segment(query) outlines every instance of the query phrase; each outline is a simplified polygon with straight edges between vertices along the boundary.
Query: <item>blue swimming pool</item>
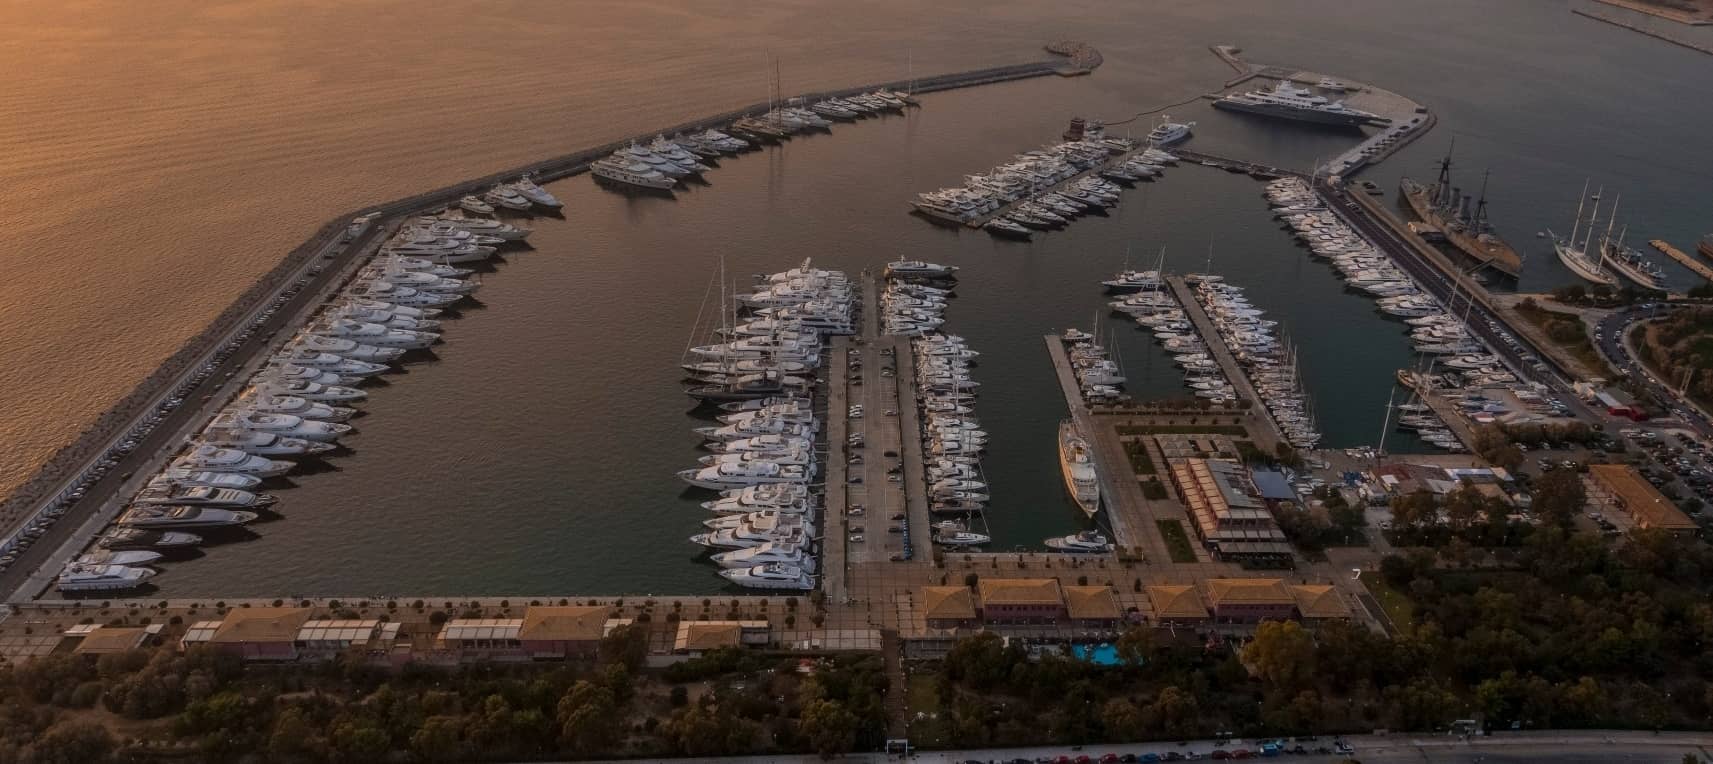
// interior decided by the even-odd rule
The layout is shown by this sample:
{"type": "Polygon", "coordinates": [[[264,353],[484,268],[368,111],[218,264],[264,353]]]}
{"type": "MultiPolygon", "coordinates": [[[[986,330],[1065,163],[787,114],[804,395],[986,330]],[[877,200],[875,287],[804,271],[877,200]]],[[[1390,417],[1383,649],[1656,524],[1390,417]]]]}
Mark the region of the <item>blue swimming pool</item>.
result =
{"type": "Polygon", "coordinates": [[[1072,646],[1072,652],[1075,657],[1100,665],[1107,666],[1120,665],[1123,661],[1119,658],[1115,645],[1105,643],[1093,646],[1077,644],[1072,646]]]}

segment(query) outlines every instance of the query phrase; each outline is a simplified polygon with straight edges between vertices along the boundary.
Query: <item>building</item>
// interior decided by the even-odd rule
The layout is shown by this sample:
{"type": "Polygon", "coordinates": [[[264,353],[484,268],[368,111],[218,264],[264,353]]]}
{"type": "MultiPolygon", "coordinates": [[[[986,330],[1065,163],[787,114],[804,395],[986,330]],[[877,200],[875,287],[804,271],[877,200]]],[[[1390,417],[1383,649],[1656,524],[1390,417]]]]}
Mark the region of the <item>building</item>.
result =
{"type": "Polygon", "coordinates": [[[953,630],[963,628],[974,628],[979,624],[974,591],[964,586],[925,586],[920,589],[920,608],[926,629],[953,630]]]}
{"type": "Polygon", "coordinates": [[[1672,501],[1644,479],[1633,466],[1614,464],[1596,464],[1589,466],[1589,475],[1597,486],[1611,495],[1613,501],[1629,513],[1639,528],[1659,528],[1675,534],[1693,534],[1699,532],[1699,526],[1676,506],[1672,501]]]}
{"type": "Polygon", "coordinates": [[[1333,586],[1325,584],[1290,585],[1289,590],[1296,603],[1297,616],[1306,621],[1347,620],[1353,616],[1348,605],[1333,586]]]}
{"type": "Polygon", "coordinates": [[[526,611],[517,635],[522,650],[535,659],[562,659],[573,656],[594,656],[601,640],[609,631],[611,608],[604,606],[530,606],[526,611]]]}
{"type": "Polygon", "coordinates": [[[309,620],[298,629],[293,641],[301,659],[325,660],[351,650],[371,650],[374,657],[389,657],[390,647],[396,640],[402,624],[376,619],[344,619],[340,620],[309,620]]]}
{"type": "Polygon", "coordinates": [[[450,654],[455,662],[519,661],[528,660],[519,636],[523,623],[522,618],[488,618],[466,619],[449,619],[436,636],[435,647],[450,654]]]}
{"type": "Polygon", "coordinates": [[[1064,601],[1057,579],[981,579],[978,585],[981,620],[990,623],[1056,623],[1065,613],[1064,601]]]}
{"type": "Polygon", "coordinates": [[[74,654],[98,657],[107,654],[128,652],[143,646],[161,628],[157,625],[149,627],[128,627],[96,626],[89,628],[68,630],[64,636],[71,637],[81,636],[81,641],[73,650],[74,654]]]}
{"type": "Polygon", "coordinates": [[[1646,421],[1649,417],[1632,396],[1617,388],[1610,388],[1596,394],[1595,399],[1598,404],[1606,409],[1607,413],[1612,416],[1628,418],[1634,421],[1646,421]]]}
{"type": "Polygon", "coordinates": [[[1123,619],[1122,610],[1111,587],[1103,586],[1063,586],[1066,618],[1076,625],[1085,628],[1113,629],[1119,627],[1123,619]]]}
{"type": "Polygon", "coordinates": [[[291,661],[299,658],[299,650],[296,643],[299,630],[311,619],[311,609],[299,607],[263,607],[229,609],[220,622],[198,622],[180,643],[185,646],[193,645],[192,633],[211,647],[250,661],[291,661]]]}
{"type": "Polygon", "coordinates": [[[767,645],[771,639],[771,631],[767,621],[681,621],[674,642],[674,652],[683,654],[698,655],[711,650],[731,647],[767,645]]]}
{"type": "Polygon", "coordinates": [[[1279,578],[1240,578],[1236,579],[1207,579],[1204,583],[1214,619],[1220,623],[1255,623],[1265,620],[1284,620],[1293,618],[1296,614],[1297,600],[1279,578]]]}
{"type": "Polygon", "coordinates": [[[1188,509],[1198,536],[1204,545],[1222,559],[1243,560],[1270,565],[1290,565],[1292,560],[1291,550],[1271,511],[1279,502],[1264,498],[1245,468],[1239,462],[1217,459],[1183,458],[1169,460],[1171,477],[1188,509]]]}
{"type": "Polygon", "coordinates": [[[1196,587],[1189,585],[1155,585],[1146,587],[1146,593],[1152,607],[1154,623],[1161,626],[1170,626],[1174,625],[1193,626],[1204,624],[1210,619],[1210,615],[1196,587]]]}

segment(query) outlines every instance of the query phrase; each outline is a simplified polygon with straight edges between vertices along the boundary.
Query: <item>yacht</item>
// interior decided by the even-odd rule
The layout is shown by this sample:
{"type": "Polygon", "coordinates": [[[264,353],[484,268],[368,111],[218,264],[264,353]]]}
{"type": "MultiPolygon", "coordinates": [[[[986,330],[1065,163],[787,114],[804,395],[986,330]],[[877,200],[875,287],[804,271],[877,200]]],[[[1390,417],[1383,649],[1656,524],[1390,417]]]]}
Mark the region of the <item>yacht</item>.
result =
{"type": "Polygon", "coordinates": [[[258,380],[256,390],[263,395],[278,395],[301,398],[312,401],[323,402],[345,402],[361,400],[367,397],[367,393],[358,389],[341,386],[326,386],[314,383],[290,382],[268,379],[264,376],[258,380]]]}
{"type": "Polygon", "coordinates": [[[1086,515],[1093,516],[1100,509],[1100,491],[1098,475],[1095,469],[1088,442],[1076,429],[1074,424],[1068,421],[1061,423],[1059,430],[1059,454],[1064,481],[1069,494],[1086,515]]]}
{"type": "Polygon", "coordinates": [[[531,233],[531,229],[495,220],[480,218],[451,218],[419,217],[414,221],[418,224],[427,226],[430,231],[460,230],[479,235],[489,236],[508,241],[525,239],[531,233]]]}
{"type": "MultiPolygon", "coordinates": [[[[395,318],[404,318],[422,321],[432,319],[443,312],[438,309],[407,306],[375,300],[367,300],[346,298],[340,305],[340,310],[361,311],[359,315],[378,314],[388,314],[395,318]]],[[[375,323],[384,323],[378,319],[375,323]]]]}
{"type": "Polygon", "coordinates": [[[405,307],[428,308],[436,308],[448,305],[461,299],[462,295],[424,292],[413,288],[378,281],[356,284],[345,291],[345,297],[366,301],[373,301],[405,307]]]}
{"type": "Polygon", "coordinates": [[[534,204],[556,209],[563,207],[563,203],[543,188],[533,182],[529,176],[525,175],[512,185],[514,191],[534,204]]]}
{"type": "Polygon", "coordinates": [[[493,206],[482,200],[474,196],[464,196],[459,202],[459,207],[468,212],[475,214],[493,214],[495,210],[493,206]]]}
{"type": "Polygon", "coordinates": [[[285,437],[271,433],[215,428],[210,428],[204,432],[202,443],[219,447],[235,449],[259,456],[300,456],[321,454],[334,449],[335,444],[285,437]]]}
{"type": "Polygon", "coordinates": [[[135,589],[146,583],[157,572],[152,569],[114,564],[102,565],[89,565],[74,563],[63,570],[56,579],[56,587],[63,592],[113,591],[135,589]]]}
{"type": "Polygon", "coordinates": [[[775,453],[791,451],[801,452],[806,451],[811,447],[811,441],[806,438],[769,434],[729,441],[711,441],[705,446],[717,454],[761,453],[775,453]]]}
{"type": "Polygon", "coordinates": [[[953,277],[958,268],[954,266],[942,265],[914,260],[901,259],[888,263],[885,270],[886,278],[910,278],[943,279],[953,277]]]}
{"type": "MultiPolygon", "coordinates": [[[[353,303],[347,303],[333,310],[331,316],[337,320],[351,320],[379,325],[387,328],[421,332],[435,331],[441,328],[441,322],[425,318],[414,318],[398,314],[397,312],[375,307],[366,307],[353,303]]],[[[384,367],[374,372],[384,371],[384,367]]]]}
{"type": "Polygon", "coordinates": [[[320,353],[328,353],[349,359],[373,363],[386,363],[397,359],[405,353],[405,349],[389,347],[385,348],[364,344],[348,338],[332,337],[308,332],[297,337],[289,347],[293,350],[308,350],[320,353]]]}
{"type": "Polygon", "coordinates": [[[389,369],[385,364],[353,360],[331,353],[304,347],[284,350],[271,358],[274,362],[313,369],[332,373],[342,377],[370,377],[381,373],[389,369]]]}
{"type": "Polygon", "coordinates": [[[952,530],[942,529],[932,537],[933,543],[948,546],[976,546],[991,543],[991,536],[970,532],[966,530],[952,530]]]}
{"type": "Polygon", "coordinates": [[[185,505],[235,507],[239,508],[272,506],[277,500],[274,496],[235,489],[200,486],[159,487],[151,486],[138,493],[133,502],[139,504],[185,505]]]}
{"type": "Polygon", "coordinates": [[[1147,271],[1125,270],[1116,275],[1113,279],[1106,280],[1101,282],[1107,291],[1115,293],[1129,293],[1157,289],[1163,285],[1158,271],[1147,271]]]}
{"type": "Polygon", "coordinates": [[[813,570],[815,560],[804,545],[786,541],[772,541],[756,546],[732,551],[717,553],[710,556],[711,560],[723,568],[746,568],[761,564],[782,563],[793,565],[808,570],[813,570]]]}
{"type": "Polygon", "coordinates": [[[161,560],[163,556],[160,552],[144,550],[127,550],[119,551],[103,548],[84,554],[77,558],[77,564],[94,566],[105,565],[137,566],[150,564],[161,560]]]}
{"type": "Polygon", "coordinates": [[[246,490],[259,486],[263,479],[255,476],[236,473],[227,473],[168,468],[150,481],[150,487],[185,485],[246,490]]]}
{"type": "Polygon", "coordinates": [[[328,371],[308,368],[290,364],[269,364],[264,371],[272,378],[284,381],[301,382],[308,382],[326,385],[347,384],[355,382],[356,378],[350,378],[328,371]]]}
{"type": "Polygon", "coordinates": [[[807,486],[781,483],[776,483],[722,491],[720,499],[702,503],[703,508],[722,513],[730,511],[751,511],[765,509],[771,509],[805,503],[810,497],[807,486]]]}
{"type": "Polygon", "coordinates": [[[241,525],[256,519],[257,514],[253,512],[194,506],[148,506],[130,508],[116,520],[115,524],[124,527],[159,530],[182,528],[205,528],[241,525]]]}
{"type": "Polygon", "coordinates": [[[103,550],[167,550],[195,546],[202,541],[201,537],[190,533],[174,531],[157,531],[125,527],[116,527],[110,529],[97,539],[96,546],[103,550]]]}
{"type": "Polygon", "coordinates": [[[1307,90],[1295,87],[1282,79],[1273,90],[1255,90],[1240,94],[1233,93],[1216,100],[1213,104],[1215,108],[1252,113],[1279,118],[1341,126],[1388,125],[1390,120],[1349,107],[1343,101],[1329,101],[1323,97],[1312,95],[1307,90]]]}
{"type": "Polygon", "coordinates": [[[591,162],[590,171],[595,177],[648,189],[663,190],[671,190],[678,184],[677,178],[668,175],[645,163],[633,160],[620,154],[591,162]]]}
{"type": "Polygon", "coordinates": [[[461,295],[471,294],[481,286],[478,282],[446,278],[423,272],[406,270],[381,264],[377,264],[365,269],[359,275],[359,279],[370,283],[381,282],[415,289],[422,292],[461,295]]]}
{"type": "Polygon", "coordinates": [[[784,465],[767,462],[753,462],[734,464],[722,464],[684,470],[678,473],[679,478],[697,487],[719,490],[772,483],[804,483],[810,478],[810,471],[806,465],[784,465]]]}
{"type": "Polygon", "coordinates": [[[253,391],[245,396],[233,410],[242,413],[285,414],[318,421],[343,422],[355,415],[356,410],[348,407],[337,407],[295,396],[270,394],[253,391]]]}
{"type": "Polygon", "coordinates": [[[522,195],[515,188],[502,183],[484,194],[483,200],[498,207],[521,211],[528,211],[532,205],[530,201],[522,195]]]}
{"type": "Polygon", "coordinates": [[[803,448],[790,451],[751,451],[714,453],[700,457],[697,462],[706,467],[770,464],[783,466],[792,465],[811,467],[815,464],[814,454],[803,448]]]}
{"type": "Polygon", "coordinates": [[[311,441],[330,442],[353,430],[351,425],[312,420],[293,415],[227,411],[216,416],[209,426],[223,429],[268,433],[311,441]]]}
{"type": "Polygon", "coordinates": [[[1159,147],[1179,142],[1190,137],[1195,123],[1174,123],[1170,121],[1169,115],[1163,115],[1160,123],[1151,130],[1147,137],[1147,142],[1150,146],[1159,147]]]}
{"type": "Polygon", "coordinates": [[[814,581],[803,569],[784,563],[770,563],[746,568],[720,570],[720,575],[733,583],[747,588],[789,590],[809,590],[814,588],[814,581]]]}
{"type": "Polygon", "coordinates": [[[200,444],[173,462],[172,467],[198,471],[239,473],[263,478],[283,475],[295,466],[292,462],[269,459],[249,454],[239,450],[200,444]]]}
{"type": "Polygon", "coordinates": [[[433,333],[389,328],[383,325],[342,318],[337,318],[312,325],[309,330],[317,335],[351,340],[362,344],[380,348],[419,349],[427,348],[439,339],[439,335],[433,333]]]}
{"type": "Polygon", "coordinates": [[[1113,545],[1098,531],[1090,530],[1063,537],[1048,538],[1044,543],[1047,547],[1055,551],[1077,553],[1100,553],[1113,550],[1113,545]]]}
{"type": "Polygon", "coordinates": [[[800,527],[764,531],[745,526],[736,527],[694,535],[689,540],[693,543],[710,548],[723,549],[741,549],[754,547],[771,542],[784,541],[801,545],[806,542],[806,536],[800,527]]]}

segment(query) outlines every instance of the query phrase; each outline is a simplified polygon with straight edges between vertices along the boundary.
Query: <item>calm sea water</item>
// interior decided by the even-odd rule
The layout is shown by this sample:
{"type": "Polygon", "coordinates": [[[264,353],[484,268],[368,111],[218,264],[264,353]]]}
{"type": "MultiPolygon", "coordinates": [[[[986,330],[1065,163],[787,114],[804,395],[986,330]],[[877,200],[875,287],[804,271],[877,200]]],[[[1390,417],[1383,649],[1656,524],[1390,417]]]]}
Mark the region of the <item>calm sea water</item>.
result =
{"type": "MultiPolygon", "coordinates": [[[[1424,174],[1455,132],[1462,169],[1493,168],[1492,213],[1502,233],[1531,254],[1522,288],[1548,288],[1570,278],[1532,233],[1566,225],[1585,176],[1622,190],[1633,230],[1686,244],[1711,224],[1700,168],[1713,166],[1713,150],[1697,132],[1712,113],[1713,60],[1569,14],[1562,3],[1436,2],[1428,24],[1416,2],[1294,3],[1033,4],[773,3],[496,3],[462,6],[249,3],[141,9],[104,1],[60,9],[1,7],[0,65],[32,73],[1,92],[0,248],[12,276],[0,285],[1,490],[17,481],[325,218],[349,208],[757,99],[767,91],[766,53],[780,56],[786,91],[1032,59],[1045,37],[1088,38],[1107,55],[1095,77],[1039,80],[933,95],[911,115],[861,123],[729,161],[676,200],[626,198],[575,178],[551,188],[568,203],[564,220],[535,220],[534,251],[515,255],[484,277],[481,304],[449,324],[436,361],[414,365],[373,391],[349,454],[281,493],[284,519],[256,526],[258,540],[216,547],[157,578],[168,595],[715,591],[720,584],[686,541],[704,515],[671,475],[699,456],[675,367],[718,259],[736,275],[780,269],[807,257],[854,272],[902,254],[964,266],[948,325],[984,352],[978,413],[992,431],[993,533],[1002,545],[1031,545],[1080,523],[1059,490],[1051,438],[1064,411],[1039,336],[1090,319],[1104,302],[1096,282],[1124,264],[1148,265],[1164,246],[1170,268],[1213,267],[1249,289],[1294,340],[1330,446],[1373,442],[1395,369],[1410,362],[1401,325],[1382,318],[1273,226],[1254,180],[1189,165],[1128,193],[1116,211],[1022,245],[934,227],[906,215],[910,197],[1053,139],[1071,114],[1114,120],[1211,89],[1231,74],[1204,46],[1237,42],[1258,62],[1287,63],[1388,86],[1435,107],[1441,126],[1369,175],[1390,189],[1400,173],[1424,174]],[[410,33],[373,40],[366,30],[407,20],[410,33]]],[[[1300,167],[1347,147],[1350,138],[1221,114],[1198,102],[1173,113],[1199,122],[1194,147],[1300,167]]],[[[1175,393],[1176,373],[1140,331],[1113,323],[1138,395],[1175,393]]]]}

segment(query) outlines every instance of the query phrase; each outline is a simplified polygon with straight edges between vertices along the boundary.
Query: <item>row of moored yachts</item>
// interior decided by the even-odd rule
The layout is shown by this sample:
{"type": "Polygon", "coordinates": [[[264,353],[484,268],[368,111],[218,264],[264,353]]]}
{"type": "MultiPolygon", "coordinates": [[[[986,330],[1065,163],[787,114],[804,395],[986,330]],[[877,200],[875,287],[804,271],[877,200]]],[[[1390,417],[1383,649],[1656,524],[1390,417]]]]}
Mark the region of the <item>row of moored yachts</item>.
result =
{"type": "Polygon", "coordinates": [[[147,566],[176,551],[195,547],[209,537],[246,524],[275,509],[276,497],[256,490],[268,479],[283,477],[298,467],[298,460],[323,456],[337,447],[337,439],[352,431],[353,404],[368,396],[358,385],[391,369],[406,353],[427,348],[441,338],[438,313],[474,292],[480,285],[466,278],[473,272],[450,264],[489,259],[501,245],[525,238],[530,231],[490,219],[423,217],[402,228],[332,301],[275,353],[231,405],[216,414],[184,451],[145,485],[91,549],[62,572],[56,585],[64,592],[123,590],[139,587],[157,572],[147,566]]]}
{"type": "MultiPolygon", "coordinates": [[[[1299,449],[1313,449],[1323,437],[1315,428],[1294,355],[1275,337],[1276,322],[1262,317],[1264,312],[1252,306],[1244,295],[1241,287],[1225,283],[1222,278],[1210,274],[1185,278],[1195,284],[1194,294],[1228,350],[1242,367],[1249,381],[1290,445],[1299,449]]],[[[1227,382],[1220,395],[1209,397],[1216,402],[1230,402],[1235,399],[1235,391],[1227,382]]]]}
{"type": "Polygon", "coordinates": [[[660,191],[671,191],[683,181],[702,176],[718,158],[748,151],[760,143],[775,141],[805,132],[829,131],[834,121],[850,121],[884,112],[899,111],[916,100],[908,94],[881,89],[865,94],[840,98],[830,98],[808,104],[796,103],[778,106],[763,115],[740,117],[724,129],[709,129],[667,137],[661,136],[646,144],[634,143],[590,164],[590,172],[597,178],[630,186],[660,191]]]}
{"type": "Polygon", "coordinates": [[[1166,165],[1176,163],[1176,157],[1153,146],[1114,164],[1112,154],[1132,152],[1138,147],[1133,140],[1107,137],[1092,129],[1080,138],[1024,153],[984,174],[966,176],[965,185],[920,193],[913,206],[927,217],[965,225],[986,216],[995,215],[982,226],[996,236],[1028,239],[1034,231],[1061,228],[1084,214],[1100,213],[1116,204],[1123,185],[1158,176],[1166,165]]]}
{"type": "MultiPolygon", "coordinates": [[[[962,337],[939,331],[953,286],[955,267],[917,261],[898,261],[887,267],[887,287],[880,300],[885,333],[909,336],[915,378],[928,497],[932,514],[955,516],[934,522],[933,543],[967,548],[991,542],[990,536],[970,530],[970,521],[979,520],[991,495],[979,462],[989,436],[972,413],[977,384],[969,372],[978,354],[962,337]]],[[[908,514],[902,520],[905,558],[913,557],[908,514]]]]}
{"type": "Polygon", "coordinates": [[[807,260],[802,266],[761,277],[754,290],[733,298],[732,318],[716,330],[718,341],[692,348],[684,367],[693,384],[689,394],[720,409],[715,424],[694,429],[711,453],[677,475],[690,485],[719,492],[702,506],[714,514],[690,541],[710,549],[723,578],[746,588],[807,590],[814,587],[815,493],[811,486],[818,471],[817,442],[821,422],[814,405],[814,386],[825,336],[855,333],[855,287],[842,272],[813,268],[807,260]]]}
{"type": "MultiPolygon", "coordinates": [[[[1166,289],[1159,270],[1139,271],[1127,270],[1102,283],[1108,291],[1127,295],[1109,304],[1115,311],[1129,315],[1143,329],[1150,332],[1174,359],[1174,364],[1184,371],[1185,383],[1196,397],[1219,403],[1230,403],[1236,399],[1235,390],[1176,297],[1166,289]]],[[[1215,283],[1218,277],[1202,275],[1193,278],[1206,283],[1215,283]]]]}

